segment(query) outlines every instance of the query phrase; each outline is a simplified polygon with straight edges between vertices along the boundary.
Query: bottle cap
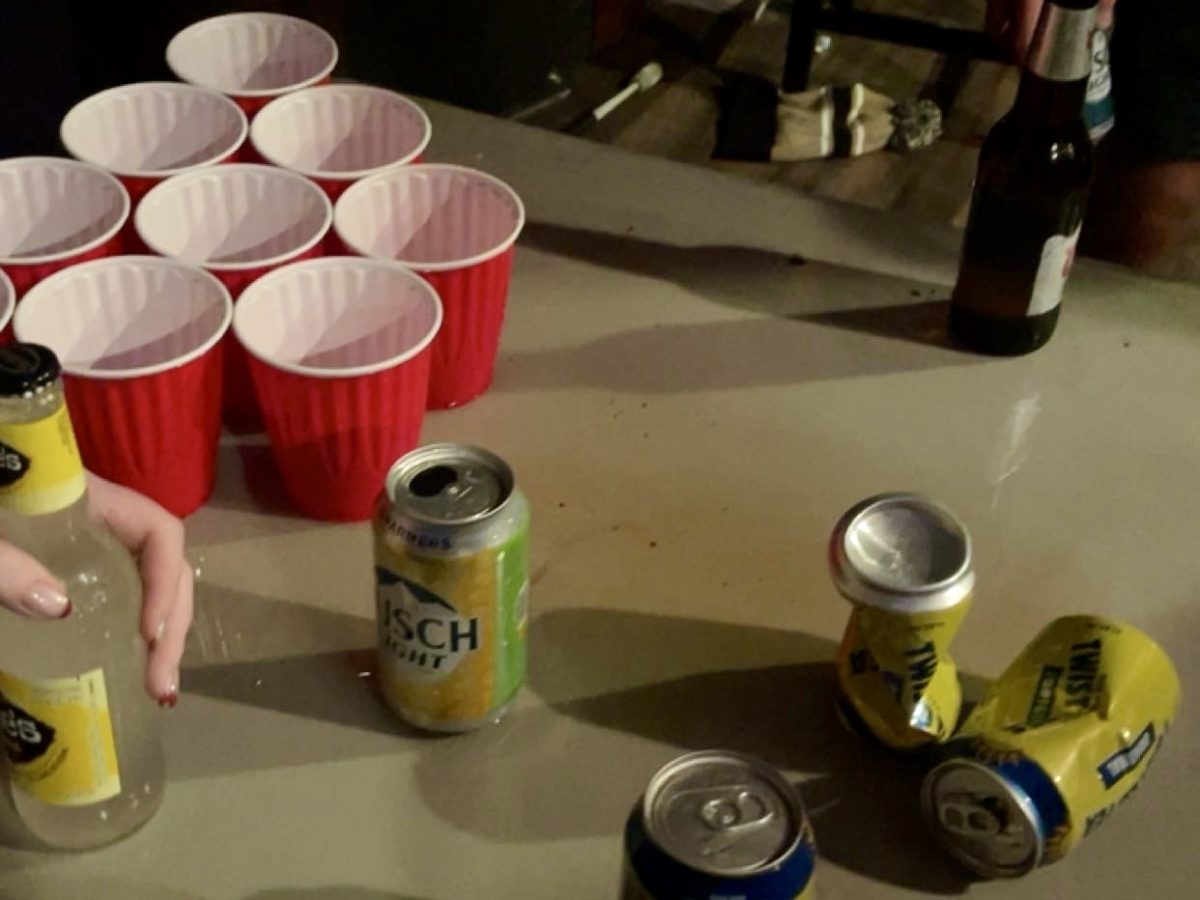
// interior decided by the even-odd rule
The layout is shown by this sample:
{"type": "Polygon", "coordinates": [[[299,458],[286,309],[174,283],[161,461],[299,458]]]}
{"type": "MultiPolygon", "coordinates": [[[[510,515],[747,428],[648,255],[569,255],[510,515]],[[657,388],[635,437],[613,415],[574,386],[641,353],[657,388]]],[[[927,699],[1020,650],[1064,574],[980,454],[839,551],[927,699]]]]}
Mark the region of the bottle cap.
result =
{"type": "Polygon", "coordinates": [[[61,365],[55,353],[45,346],[29,343],[15,343],[0,348],[0,397],[17,397],[42,389],[57,380],[61,374],[61,365]]]}

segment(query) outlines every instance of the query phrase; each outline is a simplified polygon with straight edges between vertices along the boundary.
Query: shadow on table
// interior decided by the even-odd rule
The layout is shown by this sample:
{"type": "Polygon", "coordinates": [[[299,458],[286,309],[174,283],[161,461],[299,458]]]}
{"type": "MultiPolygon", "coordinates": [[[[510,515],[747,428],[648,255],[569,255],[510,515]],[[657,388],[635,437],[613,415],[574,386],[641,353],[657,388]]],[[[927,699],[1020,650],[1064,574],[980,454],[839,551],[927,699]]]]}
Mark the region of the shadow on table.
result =
{"type": "Polygon", "coordinates": [[[233,542],[241,539],[289,533],[321,527],[322,523],[302,518],[290,505],[274,458],[264,436],[237,438],[226,436],[219,447],[217,455],[217,476],[212,495],[206,505],[187,519],[189,548],[233,542]]]}
{"type": "Polygon", "coordinates": [[[542,615],[531,626],[531,687],[558,716],[528,710],[508,724],[422,756],[419,767],[423,798],[437,813],[455,826],[502,840],[548,840],[616,833],[652,771],[680,752],[717,747],[747,752],[785,770],[806,773],[800,787],[814,824],[822,858],[871,878],[916,890],[942,894],[963,892],[968,881],[930,841],[919,813],[918,789],[929,762],[921,757],[892,755],[845,731],[833,713],[835,643],[800,633],[658,616],[596,610],[562,610],[542,615]],[[587,730],[567,726],[559,716],[583,722],[587,730]]]}
{"type": "Polygon", "coordinates": [[[416,736],[379,699],[374,680],[374,620],[202,583],[197,588],[195,617],[184,660],[181,702],[169,717],[166,738],[172,778],[186,779],[390,753],[405,748],[401,738],[416,736]],[[255,712],[264,710],[278,714],[267,718],[255,712]],[[196,703],[201,698],[219,703],[196,703]]]}
{"type": "Polygon", "coordinates": [[[373,889],[344,886],[333,886],[316,888],[300,888],[288,887],[265,890],[247,896],[244,900],[422,900],[413,896],[373,889]]]}
{"type": "Polygon", "coordinates": [[[525,231],[523,243],[539,250],[674,283],[714,303],[760,314],[758,318],[679,324],[663,323],[607,335],[574,346],[514,353],[507,359],[498,390],[529,390],[579,383],[633,392],[687,392],[760,385],[786,384],[975,364],[980,358],[954,350],[946,335],[945,318],[948,307],[945,288],[746,247],[679,247],[640,238],[533,223],[525,231]],[[847,334],[834,340],[814,333],[813,326],[837,329],[847,334]],[[878,337],[895,338],[889,345],[879,344],[878,337]]]}

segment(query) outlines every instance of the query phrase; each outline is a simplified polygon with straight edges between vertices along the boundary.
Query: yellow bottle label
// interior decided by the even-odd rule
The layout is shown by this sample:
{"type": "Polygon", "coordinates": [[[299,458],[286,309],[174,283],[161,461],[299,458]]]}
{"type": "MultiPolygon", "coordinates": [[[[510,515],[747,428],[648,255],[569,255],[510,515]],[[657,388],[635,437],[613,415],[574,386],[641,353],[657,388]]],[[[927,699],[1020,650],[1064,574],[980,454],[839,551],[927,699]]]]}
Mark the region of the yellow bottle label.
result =
{"type": "Polygon", "coordinates": [[[103,801],[120,794],[121,786],[114,738],[103,670],[98,668],[76,677],[25,681],[0,670],[0,733],[6,753],[10,777],[15,785],[46,804],[61,806],[83,806],[103,801]]]}
{"type": "Polygon", "coordinates": [[[53,415],[34,422],[0,424],[0,506],[25,515],[45,514],[64,508],[82,497],[86,486],[84,470],[67,409],[64,403],[53,415]]]}
{"type": "Polygon", "coordinates": [[[947,651],[971,604],[968,598],[946,609],[902,614],[865,606],[854,606],[835,664],[841,692],[861,721],[878,740],[895,749],[906,750],[949,739],[957,725],[961,704],[961,692],[956,665],[947,651]]]}

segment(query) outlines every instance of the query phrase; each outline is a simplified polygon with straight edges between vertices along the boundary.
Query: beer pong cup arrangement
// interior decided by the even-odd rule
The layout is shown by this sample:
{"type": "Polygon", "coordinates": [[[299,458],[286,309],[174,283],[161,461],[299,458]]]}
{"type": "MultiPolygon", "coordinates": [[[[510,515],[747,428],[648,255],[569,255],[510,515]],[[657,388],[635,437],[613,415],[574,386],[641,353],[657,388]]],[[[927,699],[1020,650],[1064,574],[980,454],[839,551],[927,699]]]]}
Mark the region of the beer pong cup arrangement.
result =
{"type": "Polygon", "coordinates": [[[15,290],[10,279],[0,269],[0,344],[10,343],[12,336],[11,321],[16,303],[15,290]]]}
{"type": "MultiPolygon", "coordinates": [[[[286,263],[320,255],[322,241],[330,227],[333,209],[326,195],[308,179],[285,170],[263,165],[234,164],[199,170],[170,179],[147,193],[135,214],[138,237],[154,252],[200,266],[218,276],[236,300],[246,286],[267,272],[286,263]]],[[[259,420],[243,356],[235,345],[227,352],[225,414],[231,426],[241,429],[252,427],[259,420]]]]}
{"type": "Polygon", "coordinates": [[[212,492],[220,424],[221,367],[220,342],[233,319],[230,294],[216,278],[201,270],[173,260],[149,256],[126,256],[86,263],[51,276],[28,293],[17,310],[14,326],[18,340],[43,344],[54,350],[62,362],[69,404],[85,465],[100,475],[144,493],[182,517],[197,509],[212,492]]]}
{"type": "Polygon", "coordinates": [[[335,257],[292,265],[269,274],[249,287],[236,305],[234,331],[247,353],[273,452],[292,504],[307,517],[348,522],[368,518],[390,464],[418,443],[426,403],[433,341],[442,323],[442,305],[430,284],[395,263],[346,257],[335,257]]]}
{"type": "Polygon", "coordinates": [[[55,272],[79,262],[118,254],[122,248],[121,233],[130,213],[130,197],[122,185],[110,174],[86,163],[51,157],[18,157],[0,161],[0,266],[12,281],[18,299],[34,285],[55,272]]]}
{"type": "Polygon", "coordinates": [[[346,191],[336,205],[335,226],[339,239],[352,251],[368,257],[395,260],[423,275],[437,290],[446,311],[442,330],[434,344],[429,401],[432,410],[462,405],[485,391],[491,383],[509,287],[514,245],[524,223],[524,207],[514,191],[495,177],[469,168],[447,165],[421,165],[390,170],[360,181],[346,191]]]}
{"type": "Polygon", "coordinates": [[[336,84],[312,88],[286,95],[272,102],[257,115],[250,133],[253,146],[263,160],[305,175],[317,182],[334,200],[356,180],[388,168],[419,161],[431,135],[430,119],[418,105],[394,92],[373,86],[336,84]]]}
{"type": "Polygon", "coordinates": [[[175,82],[150,82],[119,86],[87,98],[71,109],[61,124],[60,134],[64,147],[75,158],[93,164],[116,175],[129,192],[134,205],[151,188],[169,176],[233,159],[246,138],[248,127],[245,115],[232,100],[215,91],[175,82]]]}
{"type": "Polygon", "coordinates": [[[176,34],[167,47],[166,56],[169,68],[182,81],[216,90],[229,96],[250,116],[280,95],[326,81],[337,63],[338,49],[335,41],[326,31],[307,21],[285,15],[266,13],[238,13],[202,20],[176,34]]]}

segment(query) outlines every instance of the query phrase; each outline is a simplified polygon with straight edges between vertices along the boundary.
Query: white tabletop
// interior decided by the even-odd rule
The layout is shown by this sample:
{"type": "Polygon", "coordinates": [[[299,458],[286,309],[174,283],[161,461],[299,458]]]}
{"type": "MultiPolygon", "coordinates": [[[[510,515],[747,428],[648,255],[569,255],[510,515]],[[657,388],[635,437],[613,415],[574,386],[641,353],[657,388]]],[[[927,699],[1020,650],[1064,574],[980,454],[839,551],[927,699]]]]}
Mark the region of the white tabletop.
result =
{"type": "Polygon", "coordinates": [[[201,578],[180,706],[168,715],[169,790],[159,815],[141,832],[113,848],[78,856],[0,850],[0,898],[7,900],[448,900],[462,898],[616,898],[621,861],[620,832],[629,808],[655,768],[683,751],[717,746],[757,753],[798,780],[818,833],[820,897],[863,900],[963,893],[982,898],[1189,898],[1200,870],[1190,826],[1200,813],[1200,726],[1187,701],[1200,682],[1194,651],[1200,638],[1200,416],[1200,299],[1195,292],[1084,261],[1069,285],[1060,330],[1046,348],[1027,358],[994,361],[945,348],[938,337],[958,246],[953,233],[670,162],[649,159],[431,104],[435,136],[429,157],[480,166],[510,181],[527,201],[530,223],[520,244],[498,374],[492,392],[464,409],[428,416],[423,438],[479,442],[509,459],[534,508],[534,575],[530,683],[505,723],[467,736],[433,739],[413,735],[377,702],[366,679],[374,638],[368,525],[326,526],[293,517],[278,505],[262,438],[228,442],[213,502],[189,521],[190,551],[201,578]],[[975,538],[979,578],[976,602],[953,648],[971,688],[998,672],[1048,619],[1082,610],[1124,618],[1155,635],[1176,659],[1186,694],[1182,716],[1139,795],[1065,861],[1020,880],[970,886],[927,837],[917,813],[921,761],[892,757],[843,732],[831,712],[833,654],[848,612],[825,571],[824,543],[837,516],[859,498],[891,488],[925,491],[956,509],[975,538]]]}

